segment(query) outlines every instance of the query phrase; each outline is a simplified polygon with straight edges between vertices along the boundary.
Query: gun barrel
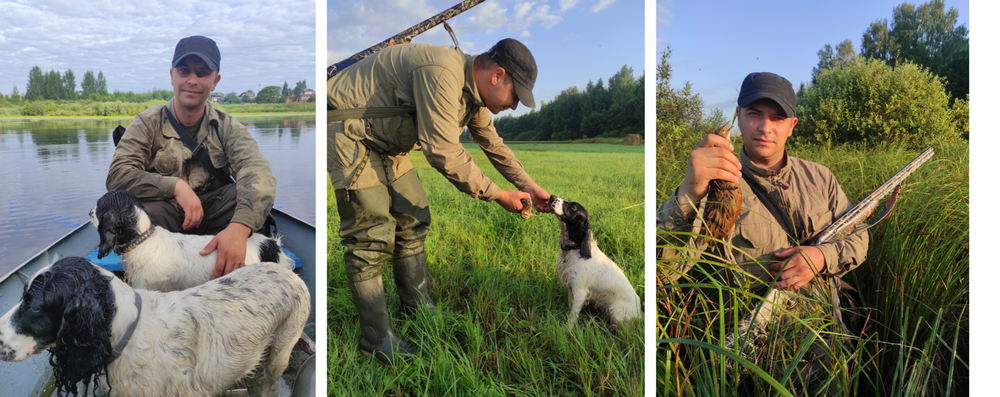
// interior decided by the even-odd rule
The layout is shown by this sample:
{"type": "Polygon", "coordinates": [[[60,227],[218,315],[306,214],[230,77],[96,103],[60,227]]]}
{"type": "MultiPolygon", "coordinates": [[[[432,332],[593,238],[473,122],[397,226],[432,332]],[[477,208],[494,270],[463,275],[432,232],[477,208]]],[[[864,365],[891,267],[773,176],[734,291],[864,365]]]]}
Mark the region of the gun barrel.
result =
{"type": "Polygon", "coordinates": [[[486,0],[463,0],[458,4],[415,25],[399,33],[349,57],[328,67],[328,79],[333,77],[339,71],[390,45],[390,41],[393,44],[402,44],[411,42],[412,38],[473,7],[481,3],[486,0]]]}
{"type": "Polygon", "coordinates": [[[822,232],[811,245],[819,245],[828,242],[843,231],[855,227],[867,218],[875,210],[882,199],[892,193],[893,189],[897,186],[934,155],[933,147],[927,149],[920,155],[909,163],[846,213],[822,232]]]}

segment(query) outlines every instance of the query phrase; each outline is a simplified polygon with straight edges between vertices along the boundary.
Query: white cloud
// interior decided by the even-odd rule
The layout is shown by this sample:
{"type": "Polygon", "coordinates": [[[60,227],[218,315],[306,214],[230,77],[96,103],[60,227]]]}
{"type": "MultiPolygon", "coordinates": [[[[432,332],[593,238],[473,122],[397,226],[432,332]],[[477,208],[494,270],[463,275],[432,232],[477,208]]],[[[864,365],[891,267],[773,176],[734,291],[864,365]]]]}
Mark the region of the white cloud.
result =
{"type": "Polygon", "coordinates": [[[534,2],[523,2],[515,4],[514,13],[511,23],[508,26],[508,31],[514,32],[524,30],[530,28],[535,22],[539,23],[542,27],[549,28],[553,27],[562,21],[562,17],[551,13],[549,5],[542,5],[536,8],[534,2]]]}
{"type": "Polygon", "coordinates": [[[559,1],[560,7],[560,12],[564,13],[568,10],[574,7],[578,4],[579,0],[561,0],[559,1]]]}
{"type": "Polygon", "coordinates": [[[528,30],[524,30],[520,33],[520,37],[525,39],[530,37],[530,33],[528,30]]]}
{"type": "Polygon", "coordinates": [[[468,18],[468,25],[484,29],[491,34],[495,32],[497,28],[504,26],[507,22],[507,8],[503,7],[498,2],[487,2],[476,6],[472,17],[468,18]]]}
{"type": "Polygon", "coordinates": [[[107,78],[109,90],[144,92],[154,88],[169,88],[168,71],[176,43],[181,38],[196,34],[212,37],[222,53],[219,91],[243,91],[265,85],[280,85],[286,80],[291,82],[305,79],[311,88],[315,88],[315,4],[311,1],[288,3],[269,0],[252,0],[238,6],[220,2],[180,0],[167,4],[137,1],[125,3],[102,0],[83,2],[72,0],[52,0],[19,4],[0,2],[0,15],[4,15],[0,28],[6,41],[0,51],[1,88],[17,84],[23,92],[29,71],[33,66],[63,72],[71,68],[79,81],[87,70],[102,71],[107,78]],[[20,55],[15,49],[33,49],[20,55]]]}
{"type": "Polygon", "coordinates": [[[596,13],[604,9],[614,3],[617,0],[599,0],[597,4],[592,8],[592,12],[596,13]]]}
{"type": "Polygon", "coordinates": [[[671,20],[673,19],[672,13],[669,7],[672,7],[673,3],[672,0],[662,0],[656,4],[656,23],[658,28],[660,27],[669,28],[671,24],[671,20]]]}

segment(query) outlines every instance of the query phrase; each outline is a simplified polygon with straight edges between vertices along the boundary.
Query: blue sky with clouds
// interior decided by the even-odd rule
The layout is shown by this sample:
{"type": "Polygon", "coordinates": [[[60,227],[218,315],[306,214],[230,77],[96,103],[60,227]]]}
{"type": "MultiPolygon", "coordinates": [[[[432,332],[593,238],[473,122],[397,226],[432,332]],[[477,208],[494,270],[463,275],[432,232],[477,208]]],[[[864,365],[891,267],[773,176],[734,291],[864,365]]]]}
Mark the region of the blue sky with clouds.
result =
{"type": "MultiPolygon", "coordinates": [[[[673,69],[671,87],[680,88],[689,81],[694,92],[700,94],[705,103],[705,114],[715,107],[729,113],[734,108],[742,80],[751,72],[768,71],[784,76],[798,89],[801,82],[810,82],[812,69],[818,62],[817,54],[827,43],[834,47],[846,39],[850,39],[856,52],[860,52],[862,35],[873,21],[892,18],[892,9],[905,1],[900,0],[822,1],[771,0],[766,2],[728,1],[691,1],[657,0],[656,39],[657,57],[669,45],[672,51],[671,62],[673,69]]],[[[954,7],[959,12],[959,23],[969,27],[969,1],[945,0],[946,9],[954,7]]],[[[908,2],[919,6],[925,2],[919,0],[908,2]]]]}
{"type": "Polygon", "coordinates": [[[316,1],[283,1],[259,0],[224,2],[200,0],[179,0],[166,2],[97,0],[93,1],[54,0],[44,1],[0,1],[0,84],[0,93],[9,94],[14,84],[24,94],[29,70],[37,65],[45,72],[54,69],[64,73],[68,68],[74,72],[78,88],[86,70],[103,71],[109,90],[144,92],[154,88],[170,89],[169,70],[175,45],[180,38],[197,34],[213,38],[219,44],[221,55],[220,82],[215,91],[224,92],[254,90],[270,85],[281,86],[286,80],[292,88],[296,82],[305,79],[309,87],[315,89],[316,1]]]}
{"type": "MultiPolygon", "coordinates": [[[[474,55],[484,52],[501,39],[509,37],[518,39],[531,50],[540,71],[533,92],[537,104],[550,101],[562,91],[572,86],[585,87],[588,81],[607,80],[625,65],[630,66],[636,79],[644,73],[644,2],[633,0],[555,0],[549,1],[488,0],[449,21],[459,41],[461,50],[474,55]]],[[[374,0],[370,1],[328,0],[327,5],[328,23],[327,64],[335,63],[457,4],[459,0],[374,0]]],[[[452,40],[442,26],[438,26],[416,37],[413,42],[452,45],[452,40]]],[[[519,115],[530,110],[520,105],[517,110],[500,113],[519,115]]]]}

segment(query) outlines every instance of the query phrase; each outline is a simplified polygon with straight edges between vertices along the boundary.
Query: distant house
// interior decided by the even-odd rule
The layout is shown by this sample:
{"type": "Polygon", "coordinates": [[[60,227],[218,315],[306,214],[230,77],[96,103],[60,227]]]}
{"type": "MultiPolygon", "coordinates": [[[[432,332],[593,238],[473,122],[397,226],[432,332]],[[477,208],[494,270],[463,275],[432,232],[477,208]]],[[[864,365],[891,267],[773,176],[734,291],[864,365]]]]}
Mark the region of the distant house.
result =
{"type": "Polygon", "coordinates": [[[217,103],[221,103],[224,98],[225,98],[225,94],[224,94],[220,92],[212,92],[210,95],[210,100],[213,102],[217,103]]]}
{"type": "Polygon", "coordinates": [[[297,101],[298,102],[307,102],[310,98],[315,96],[315,91],[312,89],[307,88],[298,96],[297,101]]]}
{"type": "Polygon", "coordinates": [[[238,97],[242,99],[243,96],[246,95],[248,96],[250,101],[252,102],[254,101],[256,96],[252,90],[249,90],[245,92],[238,95],[238,97]]]}

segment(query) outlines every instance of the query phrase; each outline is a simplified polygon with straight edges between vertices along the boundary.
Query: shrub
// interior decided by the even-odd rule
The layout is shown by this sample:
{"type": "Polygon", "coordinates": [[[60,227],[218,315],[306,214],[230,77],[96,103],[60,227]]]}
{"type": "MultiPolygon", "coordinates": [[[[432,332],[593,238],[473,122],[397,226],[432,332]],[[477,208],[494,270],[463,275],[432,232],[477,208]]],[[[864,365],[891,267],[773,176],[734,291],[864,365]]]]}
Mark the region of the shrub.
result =
{"type": "Polygon", "coordinates": [[[46,106],[42,103],[35,102],[35,103],[26,102],[23,108],[22,113],[23,115],[32,116],[43,116],[46,110],[46,106]]]}
{"type": "Polygon", "coordinates": [[[906,63],[893,67],[887,65],[884,61],[867,59],[847,66],[826,69],[817,76],[817,82],[807,87],[798,105],[799,124],[796,130],[798,134],[829,144],[860,142],[866,145],[900,142],[909,147],[916,148],[953,141],[959,137],[949,105],[949,97],[941,78],[914,64],[906,63]]]}

